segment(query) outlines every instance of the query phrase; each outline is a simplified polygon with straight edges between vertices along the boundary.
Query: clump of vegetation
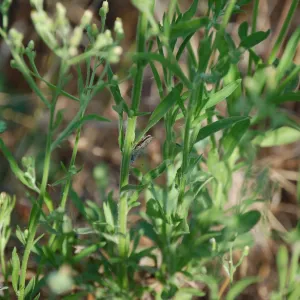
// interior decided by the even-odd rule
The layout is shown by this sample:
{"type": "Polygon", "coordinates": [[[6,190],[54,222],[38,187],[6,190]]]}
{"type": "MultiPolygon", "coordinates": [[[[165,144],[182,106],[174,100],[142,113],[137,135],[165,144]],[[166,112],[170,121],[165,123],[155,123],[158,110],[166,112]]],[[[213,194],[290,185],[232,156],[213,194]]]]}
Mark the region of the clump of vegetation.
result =
{"type": "MultiPolygon", "coordinates": [[[[32,207],[27,229],[11,228],[10,217],[16,200],[5,194],[0,195],[0,245],[1,271],[5,282],[1,290],[7,299],[17,294],[18,300],[62,297],[66,299],[81,299],[90,293],[97,299],[141,299],[146,295],[159,299],[188,299],[208,293],[211,299],[220,299],[226,292],[226,300],[234,299],[249,285],[258,281],[258,276],[235,280],[234,274],[250,251],[254,241],[250,232],[261,218],[261,212],[251,208],[251,204],[264,200],[258,188],[244,189],[239,196],[239,204],[228,208],[234,173],[241,171],[251,177],[251,166],[259,148],[290,143],[300,138],[299,126],[288,113],[278,108],[284,101],[299,100],[299,92],[294,91],[299,79],[299,67],[292,62],[300,37],[299,27],[291,36],[280,59],[276,58],[299,1],[293,0],[286,20],[267,60],[263,61],[255,52],[254,47],[265,40],[271,31],[256,31],[258,0],[254,1],[252,28],[245,22],[240,25],[238,33],[240,41],[237,45],[226,30],[231,16],[240,13],[247,0],[209,0],[207,16],[197,17],[198,0],[194,0],[187,12],[181,12],[176,0],[170,0],[169,8],[160,22],[154,19],[154,0],[132,1],[140,13],[137,29],[136,51],[128,54],[134,64],[127,77],[133,80],[131,102],[127,103],[121,95],[118,77],[113,73],[111,65],[119,61],[122,49],[119,45],[124,36],[122,20],[116,19],[113,33],[104,27],[109,7],[105,0],[99,12],[102,22],[101,29],[92,23],[91,11],[84,12],[79,25],[73,28],[66,16],[66,9],[58,2],[55,15],[53,19],[43,10],[43,0],[31,0],[33,23],[38,34],[53,53],[60,58],[60,67],[56,82],[49,82],[41,76],[35,62],[37,53],[33,41],[24,46],[22,34],[13,28],[8,29],[8,11],[12,1],[4,0],[0,6],[3,22],[0,34],[9,47],[12,57],[11,66],[21,72],[27,83],[49,112],[49,119],[42,178],[36,178],[35,157],[23,157],[21,166],[0,138],[0,146],[14,174],[29,191],[32,207]],[[86,114],[86,110],[92,98],[104,89],[109,89],[115,102],[113,108],[119,116],[119,146],[122,157],[118,197],[114,200],[112,192],[107,194],[101,207],[90,201],[83,201],[72,188],[72,179],[80,170],[75,165],[82,125],[89,120],[109,122],[105,117],[95,114],[86,114]],[[134,160],[153,138],[148,133],[160,121],[165,129],[165,139],[162,146],[163,160],[158,166],[144,173],[133,165],[134,160]],[[65,176],[54,183],[49,181],[52,153],[74,132],[76,137],[69,165],[64,167],[65,176]],[[143,74],[146,67],[150,66],[161,101],[152,112],[140,111],[143,74]],[[62,128],[63,112],[56,109],[61,94],[78,103],[78,111],[71,122],[62,128]],[[86,227],[74,228],[65,206],[71,199],[86,223],[86,227]],[[141,219],[129,228],[128,218],[133,208],[139,206],[143,194],[146,202],[146,210],[139,213],[141,219]],[[77,95],[72,95],[65,91],[71,70],[77,70],[77,95]],[[11,234],[15,234],[24,248],[24,252],[15,248],[10,255],[4,251],[11,234]],[[47,192],[47,184],[60,186],[62,190],[61,199],[58,207],[47,192]],[[28,280],[28,262],[30,258],[38,262],[36,274],[28,280]],[[247,53],[249,58],[247,71],[242,73],[238,64],[247,53]],[[137,125],[139,117],[149,115],[145,128],[138,132],[137,125]],[[192,47],[191,40],[201,30],[203,36],[196,48],[192,47]],[[84,34],[90,40],[83,52],[78,48],[84,34]],[[226,113],[222,115],[216,106],[226,100],[226,113]],[[151,241],[151,247],[141,247],[140,240],[145,237],[151,241]],[[47,93],[39,88],[38,81],[43,81],[48,88],[47,93]],[[238,249],[241,253],[239,260],[235,262],[233,254],[238,249]],[[164,177],[164,184],[157,184],[157,177],[164,177]],[[131,184],[130,176],[135,176],[137,183],[131,184]],[[83,74],[82,64],[88,66],[83,74]],[[149,278],[154,279],[154,284],[149,284],[149,278]],[[178,129],[175,125],[179,123],[184,125],[178,129]],[[96,70],[101,66],[101,76],[96,70]],[[12,257],[8,262],[4,255],[12,257]]],[[[278,254],[279,289],[272,294],[273,299],[298,299],[300,291],[297,282],[299,251],[296,241],[300,233],[296,230],[285,237],[294,248],[289,268],[287,248],[282,247],[278,254]]]]}

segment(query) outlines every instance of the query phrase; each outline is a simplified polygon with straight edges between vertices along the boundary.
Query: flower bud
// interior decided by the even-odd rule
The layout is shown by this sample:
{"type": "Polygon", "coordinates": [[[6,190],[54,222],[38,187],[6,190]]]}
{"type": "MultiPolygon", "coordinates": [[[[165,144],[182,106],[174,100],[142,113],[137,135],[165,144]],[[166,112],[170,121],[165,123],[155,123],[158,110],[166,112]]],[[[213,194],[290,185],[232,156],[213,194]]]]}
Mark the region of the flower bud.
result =
{"type": "Polygon", "coordinates": [[[91,23],[93,17],[93,13],[90,10],[86,10],[83,15],[81,19],[80,26],[84,28],[91,23]]]}

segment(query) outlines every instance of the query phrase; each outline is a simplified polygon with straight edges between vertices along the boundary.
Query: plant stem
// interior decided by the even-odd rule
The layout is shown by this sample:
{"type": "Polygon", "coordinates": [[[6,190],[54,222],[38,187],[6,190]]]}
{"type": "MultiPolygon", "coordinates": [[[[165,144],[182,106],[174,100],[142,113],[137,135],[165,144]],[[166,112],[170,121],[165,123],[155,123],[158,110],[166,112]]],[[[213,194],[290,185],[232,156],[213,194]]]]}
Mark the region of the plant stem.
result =
{"type": "Polygon", "coordinates": [[[291,5],[287,16],[282,27],[277,39],[270,54],[268,61],[268,64],[272,64],[276,58],[276,57],[286,35],[292,20],[294,14],[297,8],[299,1],[300,0],[293,0],[292,4],[291,5]]]}
{"type": "MultiPolygon", "coordinates": [[[[128,117],[128,121],[124,144],[122,151],[122,160],[120,174],[120,197],[118,209],[119,237],[118,250],[121,257],[125,259],[128,254],[128,250],[129,238],[127,234],[127,225],[128,203],[128,192],[123,192],[122,188],[128,184],[129,180],[130,159],[132,151],[132,147],[135,137],[135,130],[137,117],[135,116],[128,117]]],[[[142,86],[144,67],[144,62],[137,62],[137,71],[134,79],[131,108],[133,113],[137,112],[139,108],[142,86]]],[[[137,32],[137,52],[142,53],[146,51],[145,46],[145,36],[147,28],[147,20],[144,14],[140,14],[137,32]]],[[[120,277],[123,288],[127,288],[128,284],[127,269],[125,262],[120,266],[120,277]]]]}
{"type": "MultiPolygon", "coordinates": [[[[255,0],[253,11],[252,18],[252,27],[251,32],[252,34],[256,32],[257,19],[258,13],[259,4],[259,0],[255,0]]],[[[251,74],[252,66],[252,59],[251,54],[249,51],[249,55],[248,70],[248,76],[252,75],[251,74]]]]}
{"type": "Polygon", "coordinates": [[[184,175],[188,166],[190,149],[190,140],[191,134],[190,132],[194,114],[194,104],[198,97],[197,96],[200,88],[196,88],[192,93],[188,104],[187,113],[185,124],[184,139],[184,146],[182,156],[181,174],[181,178],[179,192],[179,196],[178,200],[179,208],[180,208],[183,201],[184,194],[185,192],[186,180],[186,176],[184,175]]]}
{"type": "MultiPolygon", "coordinates": [[[[46,192],[46,190],[49,174],[50,165],[51,157],[51,146],[53,130],[52,131],[54,121],[55,109],[57,99],[60,93],[60,89],[57,89],[54,94],[53,97],[50,110],[50,118],[48,128],[47,140],[46,145],[45,157],[43,169],[42,184],[41,182],[40,193],[38,199],[35,203],[31,211],[30,219],[29,223],[28,236],[22,261],[20,278],[19,289],[19,293],[18,300],[23,300],[24,298],[27,267],[28,262],[31,250],[34,245],[34,241],[36,233],[38,227],[38,223],[41,212],[42,206],[46,192]]],[[[66,70],[63,63],[60,70],[59,83],[59,87],[63,86],[62,85],[62,80],[66,70]]]]}

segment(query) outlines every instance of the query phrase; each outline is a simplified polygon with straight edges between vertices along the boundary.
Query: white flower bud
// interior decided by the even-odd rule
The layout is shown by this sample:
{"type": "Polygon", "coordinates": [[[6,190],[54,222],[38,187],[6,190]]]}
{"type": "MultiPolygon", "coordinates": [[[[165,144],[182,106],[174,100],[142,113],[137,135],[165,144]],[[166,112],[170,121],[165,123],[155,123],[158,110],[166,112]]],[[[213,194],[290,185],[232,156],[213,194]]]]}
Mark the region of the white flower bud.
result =
{"type": "Polygon", "coordinates": [[[100,17],[105,19],[108,12],[109,12],[109,8],[108,1],[104,1],[102,4],[102,6],[99,11],[99,13],[100,17]]]}
{"type": "Polygon", "coordinates": [[[69,55],[72,57],[77,55],[78,53],[78,49],[75,47],[73,47],[71,46],[68,51],[69,55]]]}
{"type": "Polygon", "coordinates": [[[78,47],[82,38],[83,30],[81,27],[77,26],[73,31],[73,34],[71,38],[70,39],[70,46],[72,47],[76,47],[74,48],[78,47]]]}
{"type": "Polygon", "coordinates": [[[105,33],[101,34],[98,35],[95,42],[94,47],[99,50],[107,46],[112,45],[113,41],[113,40],[111,36],[111,32],[108,30],[106,30],[105,33]]]}
{"type": "Polygon", "coordinates": [[[57,2],[56,5],[57,16],[60,18],[65,18],[66,16],[66,8],[59,2],[57,2]]]}
{"type": "Polygon", "coordinates": [[[93,13],[89,10],[86,10],[83,15],[81,19],[80,25],[84,28],[85,27],[91,23],[93,17],[93,13]]]}
{"type": "Polygon", "coordinates": [[[15,47],[19,47],[23,46],[22,41],[24,37],[24,35],[15,29],[13,28],[9,30],[9,36],[12,43],[15,47]]]}
{"type": "Polygon", "coordinates": [[[120,18],[117,18],[115,21],[114,26],[114,30],[116,34],[118,40],[122,39],[124,36],[124,31],[122,21],[120,18]]]}
{"type": "Polygon", "coordinates": [[[119,46],[117,46],[115,47],[109,51],[107,58],[107,60],[111,63],[118,63],[120,59],[120,55],[122,54],[122,48],[119,46]]]}

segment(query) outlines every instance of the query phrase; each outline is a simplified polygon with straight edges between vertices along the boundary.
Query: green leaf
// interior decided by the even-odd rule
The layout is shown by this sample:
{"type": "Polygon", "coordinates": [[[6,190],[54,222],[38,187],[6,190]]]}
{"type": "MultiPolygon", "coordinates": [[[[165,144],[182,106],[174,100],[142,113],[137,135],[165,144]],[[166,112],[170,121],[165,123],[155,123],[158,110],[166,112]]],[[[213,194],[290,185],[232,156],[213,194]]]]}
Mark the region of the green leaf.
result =
{"type": "Polygon", "coordinates": [[[190,34],[195,32],[202,27],[207,26],[209,23],[209,18],[205,17],[200,17],[202,18],[196,18],[191,20],[180,22],[171,26],[170,39],[175,39],[181,37],[185,37],[190,34]]]}
{"type": "Polygon", "coordinates": [[[163,87],[162,82],[160,78],[160,76],[153,62],[151,61],[149,61],[150,66],[155,80],[158,91],[161,98],[163,97],[163,87]]]}
{"type": "Polygon", "coordinates": [[[177,52],[176,57],[176,59],[178,62],[183,52],[186,48],[186,47],[193,35],[193,33],[192,33],[188,35],[187,35],[181,44],[177,52]]]}
{"type": "Polygon", "coordinates": [[[284,126],[284,127],[279,128],[274,130],[267,131],[264,135],[265,136],[258,136],[252,140],[252,143],[261,147],[267,147],[278,146],[287,144],[295,142],[300,140],[300,131],[297,130],[293,128],[284,126]]]}
{"type": "Polygon", "coordinates": [[[103,210],[105,218],[106,223],[112,227],[110,228],[114,228],[115,224],[114,226],[114,219],[112,211],[110,205],[109,201],[105,201],[103,204],[103,210]]]}
{"type": "Polygon", "coordinates": [[[238,216],[238,222],[236,230],[237,230],[238,234],[243,234],[248,232],[257,224],[260,219],[261,214],[257,211],[256,210],[252,210],[252,211],[247,212],[238,216]]]}
{"type": "Polygon", "coordinates": [[[154,200],[155,199],[151,199],[147,201],[146,208],[146,214],[151,217],[155,219],[160,218],[160,219],[164,219],[164,215],[163,210],[158,201],[154,200]]]}
{"type": "Polygon", "coordinates": [[[232,94],[240,84],[241,83],[241,79],[237,79],[237,80],[229,84],[223,88],[221,90],[210,96],[208,100],[205,104],[203,108],[203,109],[207,109],[214,106],[232,94]]]}
{"type": "Polygon", "coordinates": [[[20,261],[17,252],[16,247],[14,247],[12,254],[12,285],[15,292],[16,293],[18,293],[19,275],[20,271],[20,261]]]}
{"type": "Polygon", "coordinates": [[[220,130],[227,128],[233,125],[234,124],[245,120],[249,118],[248,117],[244,117],[236,116],[235,117],[231,117],[220,120],[219,120],[200,129],[200,130],[195,141],[195,143],[200,141],[213,134],[220,130]]]}
{"type": "Polygon", "coordinates": [[[54,150],[60,143],[71,135],[73,131],[77,129],[82,126],[85,122],[92,120],[108,122],[110,122],[110,120],[95,114],[92,114],[85,116],[82,118],[78,120],[78,113],[76,116],[61,133],[60,133],[58,137],[53,143],[51,147],[51,150],[54,150]]]}
{"type": "Polygon", "coordinates": [[[300,101],[300,92],[289,92],[282,95],[276,96],[272,99],[272,103],[279,104],[290,101],[300,101]]]}
{"type": "Polygon", "coordinates": [[[144,175],[142,180],[142,184],[146,184],[151,182],[161,175],[171,163],[171,160],[164,160],[159,166],[152,170],[148,172],[144,175]]]}
{"type": "Polygon", "coordinates": [[[1,138],[0,139],[0,148],[8,161],[10,165],[10,168],[14,174],[24,185],[33,190],[37,192],[39,192],[39,191],[36,187],[29,183],[24,175],[24,173],[19,167],[17,163],[9,150],[6,146],[1,138]]]}
{"type": "Polygon", "coordinates": [[[289,260],[288,256],[288,252],[287,248],[283,245],[282,244],[279,248],[276,259],[277,265],[278,274],[279,278],[279,291],[283,293],[284,293],[288,276],[288,260],[289,260]]]}
{"type": "Polygon", "coordinates": [[[55,121],[53,127],[53,131],[57,129],[60,125],[63,120],[63,116],[65,109],[61,109],[63,110],[60,110],[57,112],[55,121]]]}
{"type": "Polygon", "coordinates": [[[192,4],[188,10],[185,13],[184,12],[180,21],[187,21],[191,19],[195,14],[197,12],[198,2],[200,0],[194,0],[192,4]]]}
{"type": "Polygon", "coordinates": [[[39,294],[32,300],[39,300],[40,296],[40,292],[39,294]]]}
{"type": "Polygon", "coordinates": [[[241,40],[242,40],[246,39],[248,32],[248,23],[249,22],[245,21],[239,26],[238,33],[241,40]]]}
{"type": "Polygon", "coordinates": [[[249,277],[251,278],[246,278],[239,281],[231,287],[226,297],[226,300],[235,300],[240,295],[242,291],[250,285],[256,282],[258,282],[258,278],[254,277],[249,277]]]}
{"type": "Polygon", "coordinates": [[[93,121],[91,120],[95,121],[108,122],[112,122],[108,119],[103,117],[96,114],[90,114],[85,116],[79,121],[80,125],[82,125],[87,121],[93,121]]]}
{"type": "Polygon", "coordinates": [[[126,185],[121,188],[121,192],[132,191],[140,191],[144,189],[147,185],[137,185],[129,184],[127,185],[126,185]]]}
{"type": "Polygon", "coordinates": [[[238,145],[241,139],[246,132],[249,127],[250,123],[250,119],[246,119],[244,120],[239,122],[233,125],[231,129],[226,134],[222,142],[224,149],[224,158],[225,160],[229,158],[237,145],[238,145]]]}
{"type": "MultiPolygon", "coordinates": [[[[54,85],[49,82],[42,77],[37,74],[33,72],[31,72],[31,75],[35,76],[37,78],[43,82],[50,88],[51,88],[53,92],[56,92],[58,90],[57,86],[54,85]]],[[[64,96],[68,98],[77,102],[81,102],[79,101],[81,100],[76,97],[68,93],[63,90],[60,90],[59,93],[64,96]]]]}
{"type": "Polygon", "coordinates": [[[171,91],[159,104],[155,109],[151,115],[148,122],[147,126],[139,136],[136,142],[137,144],[142,138],[149,130],[151,128],[161,119],[162,119],[169,110],[178,101],[180,101],[180,93],[183,87],[182,84],[177,84],[171,91]]]}
{"type": "Polygon", "coordinates": [[[81,95],[84,91],[84,85],[83,78],[80,65],[79,64],[77,65],[76,66],[78,77],[78,81],[77,79],[78,85],[78,94],[81,95]]]}
{"type": "MultiPolygon", "coordinates": [[[[128,107],[125,101],[121,95],[121,93],[118,85],[113,79],[114,74],[113,73],[110,67],[110,65],[107,70],[108,79],[110,83],[109,86],[111,92],[113,96],[116,106],[122,107],[127,114],[129,111],[128,107]]],[[[121,112],[118,113],[121,114],[121,112]]]]}
{"type": "Polygon", "coordinates": [[[288,298],[288,300],[299,300],[300,298],[300,286],[297,286],[290,294],[288,298]]]}
{"type": "Polygon", "coordinates": [[[24,296],[25,294],[25,297],[31,293],[31,291],[32,293],[35,287],[36,280],[35,276],[33,277],[32,277],[25,289],[24,296]]]}
{"type": "Polygon", "coordinates": [[[162,66],[168,69],[172,72],[184,83],[186,87],[191,88],[192,86],[191,82],[189,80],[184,74],[181,68],[178,63],[174,58],[171,62],[171,60],[166,58],[162,55],[157,53],[137,53],[133,54],[132,59],[135,61],[144,60],[148,61],[152,61],[152,60],[160,62],[162,66]]]}
{"type": "Polygon", "coordinates": [[[251,48],[265,40],[269,35],[270,34],[270,30],[269,30],[265,32],[261,31],[258,31],[254,33],[251,34],[241,41],[240,46],[241,47],[243,47],[247,49],[251,48]]]}
{"type": "Polygon", "coordinates": [[[299,46],[300,36],[300,28],[298,28],[289,39],[287,45],[278,65],[277,70],[276,69],[277,73],[276,76],[278,81],[279,80],[284,76],[286,71],[288,71],[293,63],[294,56],[298,46],[299,46]]]}
{"type": "Polygon", "coordinates": [[[72,189],[70,191],[70,197],[72,201],[77,209],[81,214],[83,216],[87,219],[84,203],[83,202],[76,192],[72,189]]]}
{"type": "Polygon", "coordinates": [[[78,262],[82,261],[82,259],[88,256],[97,251],[97,250],[105,245],[105,243],[97,243],[99,244],[94,244],[85,248],[79,252],[79,253],[74,256],[73,256],[72,260],[74,263],[78,263],[78,262]]]}

